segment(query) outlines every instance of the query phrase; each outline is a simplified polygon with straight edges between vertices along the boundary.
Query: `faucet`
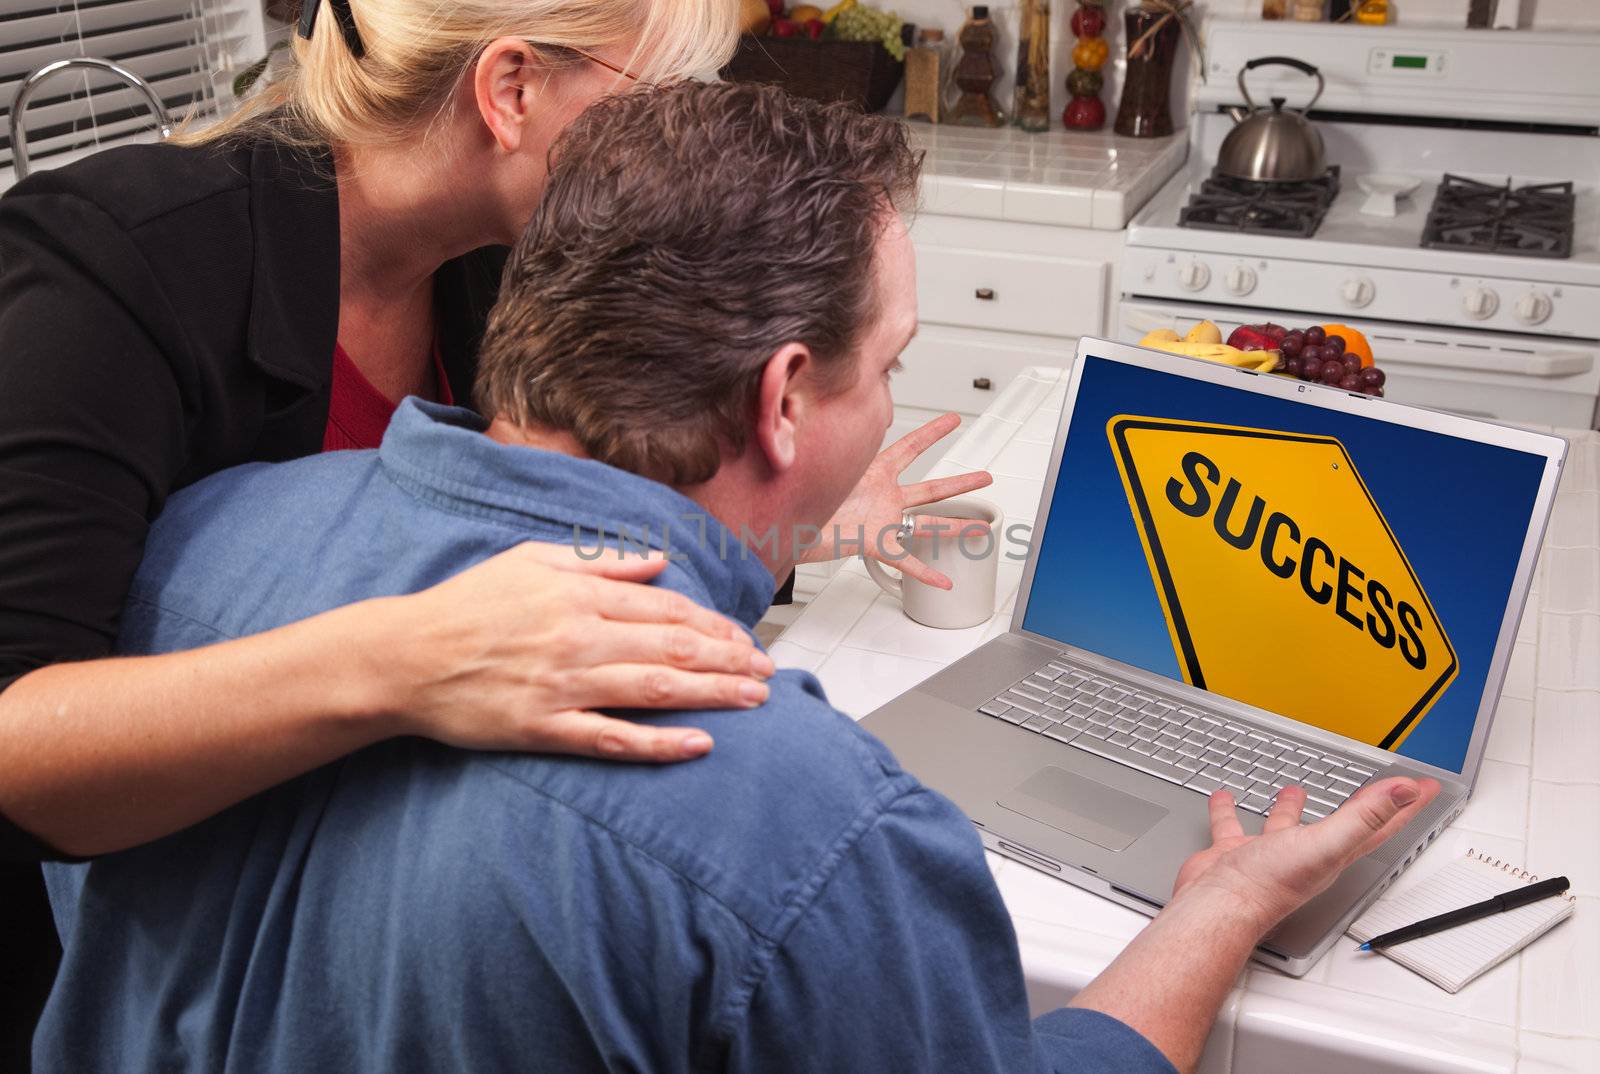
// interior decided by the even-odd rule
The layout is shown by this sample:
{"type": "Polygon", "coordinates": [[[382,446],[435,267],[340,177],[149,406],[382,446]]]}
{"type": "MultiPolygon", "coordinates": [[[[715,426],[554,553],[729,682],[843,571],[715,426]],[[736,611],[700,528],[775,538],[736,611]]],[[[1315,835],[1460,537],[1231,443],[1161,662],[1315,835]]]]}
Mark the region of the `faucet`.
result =
{"type": "Polygon", "coordinates": [[[112,74],[142,92],[159,123],[161,139],[166,139],[172,132],[164,104],[152,86],[138,74],[113,61],[91,57],[74,57],[48,63],[33,72],[24,79],[16,91],[10,111],[10,137],[16,181],[25,178],[29,171],[25,131],[22,122],[23,113],[29,100],[39,85],[57,73],[74,68],[88,68],[112,74]]]}

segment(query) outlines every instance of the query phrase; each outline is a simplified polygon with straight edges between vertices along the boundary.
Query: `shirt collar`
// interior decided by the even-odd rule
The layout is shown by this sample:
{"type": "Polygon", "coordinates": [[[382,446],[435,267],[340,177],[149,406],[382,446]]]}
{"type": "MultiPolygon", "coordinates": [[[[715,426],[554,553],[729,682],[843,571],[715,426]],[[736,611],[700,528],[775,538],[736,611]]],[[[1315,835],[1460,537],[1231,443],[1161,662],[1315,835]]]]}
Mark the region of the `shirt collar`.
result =
{"type": "Polygon", "coordinates": [[[696,579],[719,610],[751,628],[771,604],[775,581],[763,562],[700,505],[661,483],[597,462],[524,446],[502,444],[483,434],[489,423],[476,413],[408,397],[397,409],[379,449],[380,463],[409,491],[448,509],[513,524],[550,523],[571,534],[583,553],[593,557],[600,533],[615,548],[623,531],[629,547],[644,545],[669,553],[676,564],[696,579]]]}

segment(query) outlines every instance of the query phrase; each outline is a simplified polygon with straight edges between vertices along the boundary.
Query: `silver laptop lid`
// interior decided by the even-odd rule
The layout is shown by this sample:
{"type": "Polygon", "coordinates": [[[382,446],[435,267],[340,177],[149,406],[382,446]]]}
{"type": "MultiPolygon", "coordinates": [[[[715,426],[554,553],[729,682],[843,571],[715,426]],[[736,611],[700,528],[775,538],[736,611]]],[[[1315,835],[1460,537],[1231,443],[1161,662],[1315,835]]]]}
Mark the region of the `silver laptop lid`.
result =
{"type": "Polygon", "coordinates": [[[1550,510],[1566,442],[1553,437],[1150,350],[1085,337],[1079,343],[1011,628],[1017,633],[1077,647],[1412,760],[1469,783],[1476,775],[1550,510]]]}

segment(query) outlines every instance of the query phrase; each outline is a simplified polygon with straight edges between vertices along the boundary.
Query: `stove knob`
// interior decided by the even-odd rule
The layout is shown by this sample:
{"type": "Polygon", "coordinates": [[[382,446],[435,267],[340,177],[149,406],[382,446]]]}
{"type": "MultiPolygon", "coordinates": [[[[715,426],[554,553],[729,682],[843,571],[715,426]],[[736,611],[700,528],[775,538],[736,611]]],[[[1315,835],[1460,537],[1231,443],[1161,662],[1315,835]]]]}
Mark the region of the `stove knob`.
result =
{"type": "Polygon", "coordinates": [[[1232,294],[1238,296],[1245,296],[1255,289],[1257,282],[1257,275],[1253,269],[1243,265],[1236,265],[1230,269],[1225,278],[1225,287],[1232,294]]]}
{"type": "Polygon", "coordinates": [[[1473,287],[1467,291],[1463,298],[1462,307],[1467,316],[1479,320],[1489,319],[1498,310],[1499,298],[1494,290],[1484,287],[1473,287]]]}
{"type": "Polygon", "coordinates": [[[1205,288],[1211,280],[1211,270],[1203,263],[1198,261],[1189,261],[1178,270],[1178,282],[1187,291],[1199,291],[1205,288]]]}
{"type": "Polygon", "coordinates": [[[1514,308],[1514,315],[1519,322],[1528,325],[1538,325],[1548,319],[1553,310],[1553,303],[1549,295],[1538,291],[1532,291],[1522,296],[1517,302],[1514,308]]]}
{"type": "Polygon", "coordinates": [[[1370,304],[1375,296],[1375,286],[1371,279],[1364,276],[1356,276],[1345,279],[1340,288],[1340,295],[1346,304],[1355,308],[1361,308],[1370,304]]]}

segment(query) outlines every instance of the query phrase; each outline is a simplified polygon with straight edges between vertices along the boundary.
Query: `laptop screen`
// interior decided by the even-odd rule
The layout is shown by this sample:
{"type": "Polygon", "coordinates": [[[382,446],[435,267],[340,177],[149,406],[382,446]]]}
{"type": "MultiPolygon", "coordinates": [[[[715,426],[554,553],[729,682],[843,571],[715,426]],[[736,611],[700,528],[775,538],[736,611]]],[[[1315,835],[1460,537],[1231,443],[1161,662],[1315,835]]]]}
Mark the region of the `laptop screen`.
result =
{"type": "Polygon", "coordinates": [[[1545,456],[1316,407],[1148,368],[1086,356],[1023,623],[1024,629],[1446,769],[1461,772],[1546,462],[1545,456]]]}

